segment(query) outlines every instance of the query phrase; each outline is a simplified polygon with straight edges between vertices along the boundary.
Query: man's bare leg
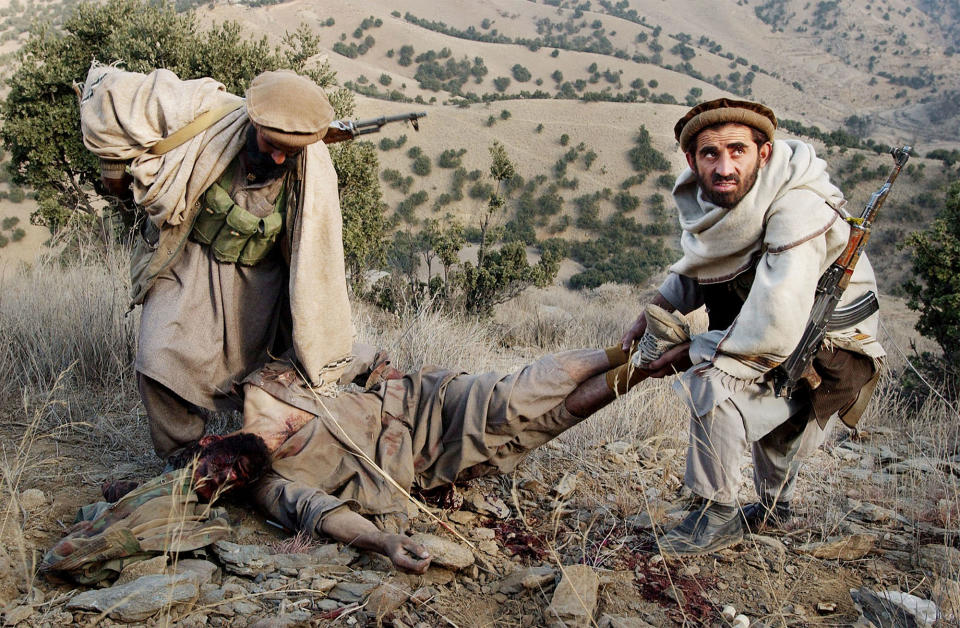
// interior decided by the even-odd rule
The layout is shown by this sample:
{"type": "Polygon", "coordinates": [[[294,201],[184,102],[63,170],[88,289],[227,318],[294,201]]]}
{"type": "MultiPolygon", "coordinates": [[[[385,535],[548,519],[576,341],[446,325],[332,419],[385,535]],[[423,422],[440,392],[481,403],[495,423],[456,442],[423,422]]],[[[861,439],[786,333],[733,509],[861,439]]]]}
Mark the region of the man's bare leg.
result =
{"type": "Polygon", "coordinates": [[[619,362],[619,350],[615,350],[616,355],[610,356],[610,350],[594,349],[575,349],[554,354],[554,358],[573,380],[579,384],[593,376],[607,371],[624,362],[619,362]]]}
{"type": "Polygon", "coordinates": [[[603,350],[573,350],[560,353],[555,356],[571,377],[580,384],[565,400],[566,409],[572,414],[578,417],[585,417],[603,408],[634,385],[646,378],[648,372],[627,366],[628,356],[620,347],[613,347],[603,350]]]}

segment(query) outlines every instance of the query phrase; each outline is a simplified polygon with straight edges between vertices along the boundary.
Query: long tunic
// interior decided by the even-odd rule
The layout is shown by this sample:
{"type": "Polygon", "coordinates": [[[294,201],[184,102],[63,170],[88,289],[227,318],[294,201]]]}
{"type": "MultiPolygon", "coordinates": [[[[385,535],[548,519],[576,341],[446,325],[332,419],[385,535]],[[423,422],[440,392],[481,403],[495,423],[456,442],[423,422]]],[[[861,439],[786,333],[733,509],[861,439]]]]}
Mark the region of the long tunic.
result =
{"type": "MultiPolygon", "coordinates": [[[[169,388],[191,403],[212,410],[239,409],[239,400],[233,385],[265,362],[274,346],[279,321],[286,308],[284,297],[289,279],[287,267],[279,252],[279,245],[259,264],[252,266],[218,262],[214,257],[211,247],[189,240],[175,263],[159,276],[144,300],[135,369],[169,388]]],[[[270,212],[283,186],[283,179],[254,184],[246,182],[246,169],[241,165],[237,170],[229,193],[235,202],[251,213],[262,216],[270,212]]]]}
{"type": "Polygon", "coordinates": [[[362,393],[345,393],[333,399],[314,396],[288,364],[271,363],[246,380],[287,405],[291,413],[306,412],[315,416],[275,451],[272,469],[253,489],[256,501],[267,513],[290,529],[319,533],[323,517],[345,507],[367,515],[405,513],[406,495],[383,477],[377,466],[407,492],[415,484],[425,490],[453,482],[458,476],[511,471],[528,452],[580,421],[564,409],[563,401],[578,385],[551,355],[515,373],[470,375],[428,367],[362,393]]]}

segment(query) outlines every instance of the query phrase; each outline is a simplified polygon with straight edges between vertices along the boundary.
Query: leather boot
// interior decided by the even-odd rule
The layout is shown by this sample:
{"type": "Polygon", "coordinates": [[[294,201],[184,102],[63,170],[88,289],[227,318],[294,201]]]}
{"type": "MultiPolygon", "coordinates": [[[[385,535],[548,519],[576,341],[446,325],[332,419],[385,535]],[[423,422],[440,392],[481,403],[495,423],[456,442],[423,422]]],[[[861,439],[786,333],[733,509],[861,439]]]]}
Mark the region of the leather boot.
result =
{"type": "Polygon", "coordinates": [[[792,518],[792,512],[789,502],[781,501],[770,504],[761,499],[744,507],[742,511],[746,527],[751,533],[756,533],[765,529],[782,529],[792,518]]]}
{"type": "Polygon", "coordinates": [[[687,556],[696,556],[711,553],[735,545],[742,540],[745,527],[738,507],[734,505],[725,505],[707,500],[700,508],[691,512],[679,525],[668,532],[659,540],[659,548],[662,555],[668,558],[687,556]]]}

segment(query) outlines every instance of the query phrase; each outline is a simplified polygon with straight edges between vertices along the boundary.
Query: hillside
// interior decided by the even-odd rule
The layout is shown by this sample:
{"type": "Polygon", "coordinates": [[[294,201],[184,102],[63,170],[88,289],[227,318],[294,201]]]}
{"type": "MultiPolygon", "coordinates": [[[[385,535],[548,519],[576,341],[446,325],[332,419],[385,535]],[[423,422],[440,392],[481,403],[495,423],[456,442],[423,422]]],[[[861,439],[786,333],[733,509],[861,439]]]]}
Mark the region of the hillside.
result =
{"type": "MultiPolygon", "coordinates": [[[[134,375],[140,311],[130,307],[126,248],[69,240],[60,256],[37,256],[50,233],[28,222],[36,201],[0,171],[0,547],[0,622],[5,626],[434,626],[550,626],[561,608],[565,624],[607,627],[927,625],[908,595],[917,596],[941,626],[960,626],[960,421],[927,361],[940,347],[915,331],[917,314],[904,303],[902,283],[909,278],[908,252],[899,248],[907,233],[926,226],[943,203],[946,184],[960,177],[960,0],[511,0],[223,1],[176,0],[179,10],[194,5],[204,25],[235,19],[245,35],[276,42],[302,25],[317,38],[341,85],[356,94],[355,118],[424,110],[419,131],[399,123],[365,139],[377,147],[386,221],[386,270],[396,282],[425,283],[438,272],[437,246],[420,237],[459,224],[467,234],[460,259],[476,261],[478,225],[493,188],[490,147],[502,144],[518,175],[504,181],[507,203],[495,218],[495,248],[515,243],[516,260],[562,249],[567,255],[552,286],[528,290],[479,317],[418,297],[439,292],[422,284],[388,303],[382,289],[351,299],[355,339],[384,349],[392,367],[408,373],[432,365],[470,373],[511,372],[549,353],[615,344],[677,255],[678,229],[669,191],[686,161],[674,142],[673,125],[691,104],[720,96],[760,100],[774,108],[784,124],[779,137],[811,141],[856,211],[891,169],[886,144],[913,143],[916,151],[879,217],[868,248],[882,290],[880,340],[887,353],[879,387],[857,430],[828,426],[825,442],[803,463],[788,525],[749,535],[738,545],[696,558],[665,561],[659,539],[695,505],[684,483],[690,413],[672,377],[646,382],[528,456],[513,473],[415,493],[408,507],[410,531],[434,536],[433,565],[423,576],[400,571],[376,553],[291,532],[253,508],[245,493],[221,501],[230,541],[192,551],[168,552],[181,538],[163,538],[163,556],[127,565],[128,555],[110,562],[123,572],[111,587],[58,582],[37,573],[40,558],[70,529],[78,508],[104,497],[103,489],[161,473],[134,375]],[[420,269],[408,269],[394,252],[404,246],[420,269]],[[887,592],[908,600],[897,609],[880,600],[887,592]]],[[[77,0],[0,0],[0,75],[6,76],[33,18],[59,23],[77,0]]],[[[212,435],[240,428],[239,412],[204,415],[212,435]]],[[[751,461],[742,458],[739,504],[755,502],[751,461]]],[[[695,333],[707,324],[700,310],[687,319],[695,333]]],[[[163,512],[171,532],[182,519],[163,512]]],[[[390,414],[371,422],[399,426],[390,414]]]]}
{"type": "MultiPolygon", "coordinates": [[[[315,34],[341,84],[357,92],[357,118],[422,109],[429,114],[418,133],[396,124],[369,138],[380,147],[381,182],[392,232],[421,230],[427,218],[475,227],[489,190],[487,147],[501,141],[521,176],[510,189],[508,209],[497,218],[508,234],[530,245],[551,237],[573,244],[571,275],[591,265],[616,264],[610,254],[584,250],[575,243],[610,240],[615,231],[632,233],[631,264],[645,266],[641,272],[596,275],[588,284],[607,278],[641,283],[675,256],[676,234],[669,198],[671,180],[685,163],[673,140],[672,125],[689,104],[721,96],[754,98],[772,106],[788,128],[824,139],[812,139],[855,208],[862,205],[882,179],[889,160],[871,151],[843,147],[868,141],[876,147],[909,142],[916,147],[912,168],[899,182],[870,248],[885,290],[896,292],[904,276],[904,254],[895,247],[905,234],[929,222],[952,170],[939,161],[920,159],[934,149],[953,150],[960,138],[960,125],[953,88],[960,76],[953,6],[917,0],[870,3],[780,0],[728,3],[721,12],[708,0],[659,3],[541,1],[353,2],[337,0],[321,5],[299,0],[264,6],[219,3],[198,6],[203,22],[238,21],[248,35],[275,40],[303,25],[315,34]],[[631,158],[641,126],[649,132],[649,146],[631,158]]],[[[60,19],[56,2],[0,5],[0,34],[9,52],[23,39],[24,20],[30,13],[60,19]]]]}
{"type": "MultiPolygon", "coordinates": [[[[960,75],[960,57],[955,57],[950,18],[921,3],[878,3],[863,12],[856,3],[768,1],[760,4],[738,3],[719,13],[709,1],[637,4],[600,2],[376,2],[359,5],[342,1],[316,5],[298,1],[263,7],[221,4],[203,12],[209,21],[237,20],[249,31],[273,38],[304,23],[316,33],[341,83],[369,97],[358,99],[357,118],[414,110],[428,111],[420,133],[392,126],[371,140],[380,144],[384,194],[397,230],[418,230],[424,219],[456,219],[469,228],[486,201],[484,190],[453,167],[440,168],[443,151],[456,151],[455,160],[472,177],[482,176],[490,163],[486,148],[495,140],[503,143],[528,187],[516,191],[501,224],[529,233],[526,242],[555,236],[574,243],[603,237],[604,229],[622,228],[624,218],[667,248],[675,247],[675,228],[668,225],[670,179],[685,164],[673,138],[672,125],[691,103],[721,96],[755,98],[773,107],[780,118],[827,132],[839,130],[881,146],[908,142],[916,147],[912,170],[902,178],[880,223],[871,249],[884,289],[897,291],[904,276],[904,254],[894,246],[907,233],[927,222],[950,172],[941,162],[918,158],[937,148],[952,149],[960,138],[960,123],[950,91],[960,75]],[[641,125],[649,131],[651,148],[666,158],[667,169],[636,171],[629,154],[641,125]],[[432,163],[428,174],[414,174],[415,147],[432,163]],[[391,149],[396,138],[406,143],[391,149]]],[[[854,207],[861,206],[884,177],[888,158],[814,139],[854,207]]]]}

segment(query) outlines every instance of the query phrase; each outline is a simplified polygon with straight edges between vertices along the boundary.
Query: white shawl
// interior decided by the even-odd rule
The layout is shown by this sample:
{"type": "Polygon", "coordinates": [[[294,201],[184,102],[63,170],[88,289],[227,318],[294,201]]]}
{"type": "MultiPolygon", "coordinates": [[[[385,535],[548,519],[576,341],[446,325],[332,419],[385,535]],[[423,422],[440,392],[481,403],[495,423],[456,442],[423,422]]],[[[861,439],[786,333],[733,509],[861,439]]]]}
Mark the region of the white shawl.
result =
{"type": "MultiPolygon", "coordinates": [[[[148,153],[149,148],[207,111],[241,99],[226,92],[224,86],[211,78],[183,81],[168,70],[157,70],[147,75],[122,71],[115,67],[93,63],[82,88],[80,105],[81,125],[85,145],[103,160],[130,161],[135,201],[161,229],[181,227],[195,217],[198,199],[221,174],[244,144],[248,117],[243,106],[201,133],[161,156],[148,153]]],[[[307,147],[297,218],[291,235],[290,300],[293,319],[293,347],[312,384],[335,382],[351,351],[353,332],[345,275],[341,221],[336,174],[325,143],[319,142],[307,147]]]]}
{"type": "MultiPolygon", "coordinates": [[[[734,208],[724,209],[704,199],[691,169],[683,172],[675,184],[673,195],[679,209],[683,257],[669,270],[695,279],[702,284],[726,282],[757,264],[754,282],[737,319],[726,332],[711,361],[716,368],[739,379],[754,380],[785,360],[798,343],[809,318],[819,277],[842,252],[849,238],[849,227],[837,212],[844,202],[842,193],[829,180],[824,160],[817,158],[812,146],[803,142],[776,140],[769,162],[761,169],[754,187],[734,208]]],[[[868,261],[862,260],[840,304],[845,304],[876,286],[868,261]]],[[[854,337],[867,346],[876,332],[876,315],[836,338],[854,337]]],[[[866,350],[859,346],[854,349],[876,358],[883,353],[878,345],[866,350]]]]}

